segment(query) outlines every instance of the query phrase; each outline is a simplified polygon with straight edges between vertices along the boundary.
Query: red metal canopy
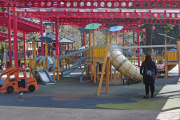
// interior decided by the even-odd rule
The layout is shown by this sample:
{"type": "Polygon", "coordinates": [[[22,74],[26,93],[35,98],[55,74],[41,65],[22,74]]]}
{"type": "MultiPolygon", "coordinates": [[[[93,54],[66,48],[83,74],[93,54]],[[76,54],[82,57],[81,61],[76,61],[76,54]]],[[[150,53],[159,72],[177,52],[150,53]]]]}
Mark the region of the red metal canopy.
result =
{"type": "MultiPolygon", "coordinates": [[[[2,41],[6,39],[8,39],[8,34],[6,33],[0,32],[0,41],[2,41]]],[[[25,38],[17,36],[18,39],[23,40],[25,38]]],[[[27,41],[27,38],[26,39],[27,41]]]]}
{"type": "Polygon", "coordinates": [[[178,10],[146,10],[138,9],[134,10],[130,9],[120,9],[122,10],[116,9],[117,10],[111,9],[72,9],[17,9],[16,12],[17,12],[17,16],[24,17],[44,18],[142,18],[149,19],[147,18],[156,19],[180,19],[180,11],[178,10]]]}
{"type": "MultiPolygon", "coordinates": [[[[26,34],[31,33],[36,33],[40,32],[41,29],[40,24],[30,21],[20,17],[18,17],[17,20],[17,28],[19,32],[23,32],[23,30],[26,34]]],[[[6,24],[7,27],[8,25],[8,13],[4,12],[0,12],[0,25],[6,24]]],[[[12,14],[11,16],[11,22],[13,23],[12,14]]],[[[12,23],[11,26],[13,29],[13,25],[12,23]]]]}
{"type": "MultiPolygon", "coordinates": [[[[106,24],[106,23],[110,24],[125,25],[143,24],[175,24],[173,25],[178,24],[176,25],[180,24],[180,20],[166,19],[134,19],[136,18],[132,19],[118,18],[111,19],[105,18],[107,19],[97,18],[99,19],[95,18],[82,18],[84,19],[78,18],[60,18],[59,21],[60,24],[63,25],[67,23],[72,23],[70,22],[77,23],[97,23],[106,24]]],[[[51,19],[44,19],[47,21],[51,21],[53,18],[51,19]]]]}
{"type": "Polygon", "coordinates": [[[114,0],[101,0],[97,1],[91,0],[81,0],[83,1],[78,0],[74,1],[76,0],[0,0],[1,1],[0,4],[1,7],[22,7],[27,8],[32,7],[51,8],[51,7],[60,8],[86,8],[84,9],[91,8],[121,8],[138,9],[136,8],[145,9],[163,9],[161,8],[168,9],[179,9],[180,7],[180,1],[176,0],[138,0],[118,0],[120,1],[114,0]]]}

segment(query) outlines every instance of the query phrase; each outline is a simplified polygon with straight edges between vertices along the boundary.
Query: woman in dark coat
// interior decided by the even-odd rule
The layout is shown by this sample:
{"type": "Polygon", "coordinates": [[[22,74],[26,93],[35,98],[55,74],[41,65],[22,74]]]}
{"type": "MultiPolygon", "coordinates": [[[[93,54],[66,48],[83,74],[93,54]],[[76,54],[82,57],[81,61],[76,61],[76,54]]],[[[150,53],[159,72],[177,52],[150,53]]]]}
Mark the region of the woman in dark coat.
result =
{"type": "Polygon", "coordinates": [[[149,88],[150,86],[151,94],[151,98],[153,98],[155,87],[154,88],[155,79],[157,76],[157,69],[155,63],[152,61],[151,56],[152,55],[146,55],[145,61],[143,61],[141,66],[140,69],[140,74],[143,75],[143,83],[145,84],[145,88],[146,94],[144,97],[144,98],[148,98],[149,92],[149,88]],[[145,72],[146,74],[146,69],[149,70],[154,71],[155,73],[155,78],[153,78],[146,76],[145,72]],[[143,69],[143,74],[142,72],[143,69]]]}

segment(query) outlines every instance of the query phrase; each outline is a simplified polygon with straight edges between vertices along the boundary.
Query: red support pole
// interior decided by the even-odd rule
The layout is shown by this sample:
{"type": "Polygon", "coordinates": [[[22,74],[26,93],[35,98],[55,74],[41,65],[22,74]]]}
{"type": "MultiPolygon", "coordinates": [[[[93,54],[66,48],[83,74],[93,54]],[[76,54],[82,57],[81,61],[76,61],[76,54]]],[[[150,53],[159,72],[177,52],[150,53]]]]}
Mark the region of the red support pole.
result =
{"type": "Polygon", "coordinates": [[[55,26],[53,24],[53,33],[55,33],[55,29],[54,31],[55,26]]]}
{"type": "Polygon", "coordinates": [[[9,67],[12,67],[12,53],[11,50],[12,52],[11,43],[11,17],[10,12],[11,8],[9,6],[8,8],[8,14],[9,12],[8,17],[8,31],[9,45],[9,67]]]}
{"type": "Polygon", "coordinates": [[[58,21],[55,22],[55,26],[56,32],[55,30],[56,34],[55,32],[56,36],[56,57],[58,55],[59,57],[59,32],[58,25],[58,21]]]}
{"type": "MultiPolygon", "coordinates": [[[[137,46],[140,46],[139,34],[139,30],[137,28],[137,46]]],[[[138,56],[138,66],[140,66],[140,56],[138,56]]],[[[137,49],[138,53],[139,55],[140,53],[140,48],[137,49]]]]}
{"type": "Polygon", "coordinates": [[[18,48],[17,35],[17,17],[15,13],[16,7],[13,7],[13,29],[14,43],[14,57],[15,63],[15,67],[18,67],[18,48]]]}
{"type": "MultiPolygon", "coordinates": [[[[41,32],[41,36],[43,36],[43,18],[40,19],[41,32]]],[[[42,41],[41,42],[41,55],[44,56],[44,45],[42,41]]]]}
{"type": "MultiPolygon", "coordinates": [[[[25,32],[23,32],[23,36],[24,38],[23,39],[24,51],[25,52],[26,52],[26,45],[25,40],[26,36],[25,38],[25,32]]],[[[25,53],[24,54],[24,66],[26,69],[26,53],[25,53]]]]}
{"type": "MultiPolygon", "coordinates": [[[[145,38],[145,45],[146,47],[146,29],[144,29],[145,31],[144,30],[145,38]]],[[[146,52],[146,48],[145,47],[145,52],[146,52]]]]}

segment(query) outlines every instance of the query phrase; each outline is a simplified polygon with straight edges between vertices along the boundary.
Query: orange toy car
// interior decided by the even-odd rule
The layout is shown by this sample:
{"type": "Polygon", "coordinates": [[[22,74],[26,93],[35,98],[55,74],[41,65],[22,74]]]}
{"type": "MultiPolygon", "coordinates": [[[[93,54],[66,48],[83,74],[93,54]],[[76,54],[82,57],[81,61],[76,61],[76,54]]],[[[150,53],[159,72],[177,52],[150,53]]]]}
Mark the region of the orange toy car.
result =
{"type": "Polygon", "coordinates": [[[27,78],[26,72],[24,68],[20,67],[11,67],[9,68],[8,68],[1,73],[0,76],[1,81],[0,82],[0,90],[2,93],[6,93],[6,92],[10,94],[11,93],[14,91],[20,92],[18,91],[28,91],[32,92],[39,89],[39,85],[38,87],[37,82],[34,78],[27,78]],[[3,81],[2,76],[5,76],[3,75],[7,75],[6,79],[4,80],[3,81]],[[24,74],[19,74],[19,73],[23,73],[24,74]]]}

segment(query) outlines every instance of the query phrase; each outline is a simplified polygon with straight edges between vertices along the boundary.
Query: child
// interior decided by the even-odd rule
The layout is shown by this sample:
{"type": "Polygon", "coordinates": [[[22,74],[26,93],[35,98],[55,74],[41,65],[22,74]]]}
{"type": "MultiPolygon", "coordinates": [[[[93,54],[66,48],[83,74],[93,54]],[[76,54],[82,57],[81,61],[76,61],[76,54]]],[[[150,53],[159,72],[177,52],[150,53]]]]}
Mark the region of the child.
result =
{"type": "Polygon", "coordinates": [[[165,65],[162,60],[163,59],[159,59],[157,66],[157,70],[160,71],[164,71],[164,67],[165,65]]]}

